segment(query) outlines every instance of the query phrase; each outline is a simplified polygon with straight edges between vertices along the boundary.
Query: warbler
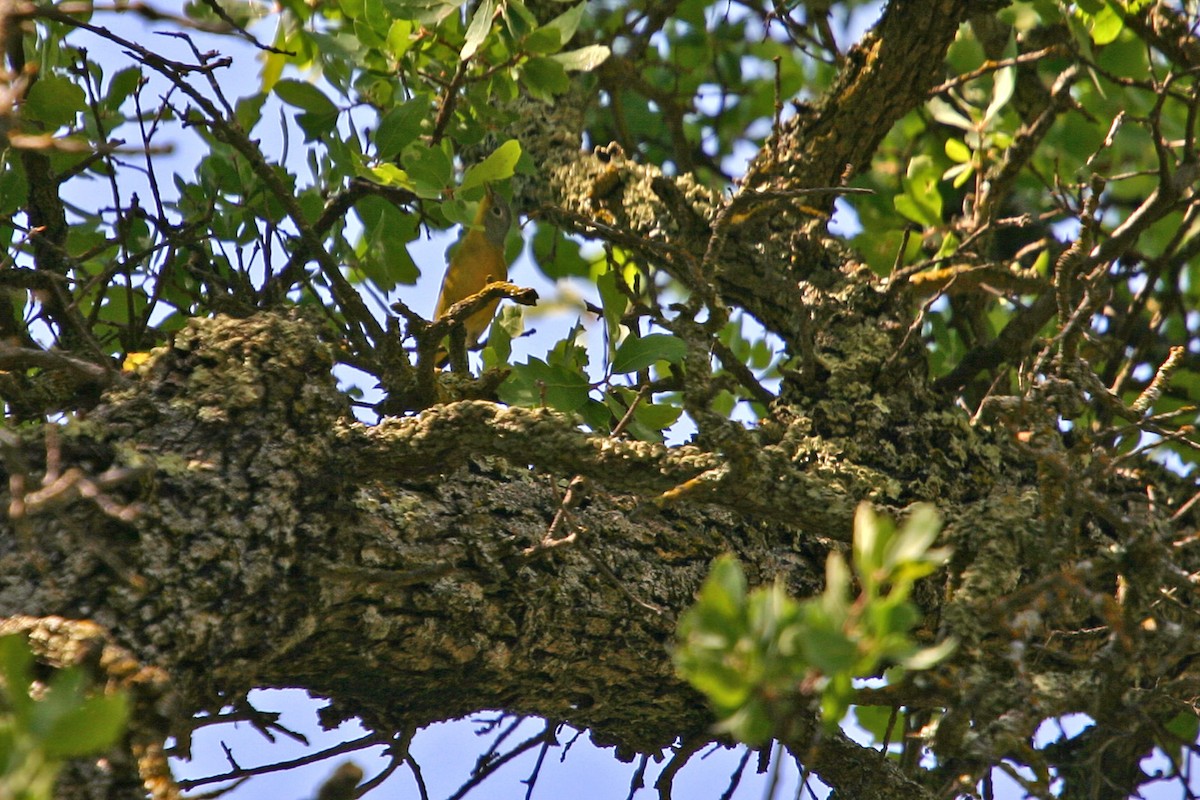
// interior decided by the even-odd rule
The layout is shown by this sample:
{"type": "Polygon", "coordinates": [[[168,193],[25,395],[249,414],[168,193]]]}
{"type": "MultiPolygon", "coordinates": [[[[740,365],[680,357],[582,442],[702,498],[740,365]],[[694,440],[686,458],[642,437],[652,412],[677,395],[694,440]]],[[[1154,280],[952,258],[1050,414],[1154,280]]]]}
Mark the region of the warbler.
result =
{"type": "MultiPolygon", "coordinates": [[[[506,200],[489,189],[480,204],[472,225],[459,242],[451,255],[443,281],[434,314],[435,319],[442,317],[448,309],[456,303],[482,290],[488,283],[507,280],[508,276],[504,244],[513,220],[512,209],[506,200]]],[[[463,320],[468,348],[475,346],[493,318],[499,302],[498,298],[463,320]]],[[[441,364],[446,360],[446,351],[440,348],[434,363],[441,364]]]]}

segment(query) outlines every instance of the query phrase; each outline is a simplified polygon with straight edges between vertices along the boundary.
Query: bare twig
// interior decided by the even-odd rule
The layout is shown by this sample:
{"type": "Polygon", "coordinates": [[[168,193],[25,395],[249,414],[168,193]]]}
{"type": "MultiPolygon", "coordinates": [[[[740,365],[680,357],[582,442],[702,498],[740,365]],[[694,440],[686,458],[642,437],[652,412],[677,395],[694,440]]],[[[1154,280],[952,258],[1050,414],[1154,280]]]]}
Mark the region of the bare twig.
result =
{"type": "Polygon", "coordinates": [[[185,791],[196,787],[238,779],[242,779],[284,771],[311,764],[336,756],[359,751],[370,747],[389,744],[390,736],[386,734],[372,733],[358,739],[340,743],[327,749],[305,755],[297,758],[260,766],[243,768],[237,765],[225,773],[178,781],[179,788],[185,791]]]}
{"type": "Polygon", "coordinates": [[[518,745],[508,752],[495,758],[490,759],[475,770],[467,781],[463,783],[457,791],[450,796],[447,800],[460,800],[476,787],[506,764],[534,747],[542,745],[546,741],[554,739],[555,724],[547,722],[541,731],[518,745]]]}

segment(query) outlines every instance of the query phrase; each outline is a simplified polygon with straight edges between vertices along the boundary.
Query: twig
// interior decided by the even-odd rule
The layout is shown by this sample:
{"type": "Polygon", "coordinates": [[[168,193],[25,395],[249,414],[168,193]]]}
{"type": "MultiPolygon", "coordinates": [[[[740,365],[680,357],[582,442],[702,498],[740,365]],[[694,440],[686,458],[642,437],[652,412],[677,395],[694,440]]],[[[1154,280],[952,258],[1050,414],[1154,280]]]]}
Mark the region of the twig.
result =
{"type": "Polygon", "coordinates": [[[928,96],[934,96],[971,81],[989,73],[1012,66],[1034,63],[1048,57],[1059,55],[1064,49],[1062,45],[1055,44],[1035,51],[1021,54],[1011,58],[996,60],[987,60],[980,66],[973,70],[955,77],[929,89],[928,96]]]}
{"type": "Polygon", "coordinates": [[[576,475],[569,483],[568,488],[550,525],[540,542],[524,549],[521,554],[526,559],[532,558],[552,549],[566,545],[573,544],[577,538],[577,530],[560,538],[556,538],[557,531],[561,527],[567,516],[569,509],[577,508],[583,501],[589,490],[589,482],[581,475],[576,475]]]}
{"type": "Polygon", "coordinates": [[[730,780],[725,790],[718,800],[730,800],[739,785],[745,769],[751,756],[753,751],[748,747],[746,747],[734,771],[730,776],[730,780]]]}
{"type": "Polygon", "coordinates": [[[472,775],[448,800],[461,800],[472,790],[506,764],[533,747],[545,741],[548,737],[552,739],[553,735],[554,724],[547,722],[542,731],[536,735],[518,745],[512,750],[495,759],[490,760],[475,771],[472,775]]]}
{"type": "Polygon", "coordinates": [[[1172,374],[1182,362],[1185,352],[1185,348],[1181,346],[1172,346],[1169,351],[1169,355],[1157,370],[1155,376],[1147,387],[1130,406],[1131,410],[1140,415],[1145,413],[1160,397],[1162,393],[1166,388],[1172,374]]]}
{"type": "Polygon", "coordinates": [[[694,754],[708,741],[708,737],[696,737],[682,741],[674,751],[669,761],[663,768],[655,782],[655,788],[658,792],[660,800],[671,800],[671,796],[674,778],[682,767],[686,765],[694,754]]]}
{"type": "Polygon", "coordinates": [[[632,800],[637,791],[645,787],[645,774],[649,759],[649,755],[643,754],[639,758],[638,764],[630,779],[629,792],[625,800],[632,800]]]}
{"type": "Polygon", "coordinates": [[[104,389],[112,384],[116,378],[117,372],[110,366],[104,366],[109,362],[95,363],[83,360],[61,352],[24,348],[0,341],[0,369],[15,370],[34,368],[65,371],[73,374],[87,383],[104,389]]]}
{"type": "Polygon", "coordinates": [[[339,744],[321,751],[296,758],[262,766],[245,768],[236,767],[222,774],[178,781],[179,789],[186,790],[200,786],[237,779],[241,779],[283,771],[315,763],[331,757],[361,750],[366,748],[389,743],[389,735],[373,733],[363,737],[339,744]]]}

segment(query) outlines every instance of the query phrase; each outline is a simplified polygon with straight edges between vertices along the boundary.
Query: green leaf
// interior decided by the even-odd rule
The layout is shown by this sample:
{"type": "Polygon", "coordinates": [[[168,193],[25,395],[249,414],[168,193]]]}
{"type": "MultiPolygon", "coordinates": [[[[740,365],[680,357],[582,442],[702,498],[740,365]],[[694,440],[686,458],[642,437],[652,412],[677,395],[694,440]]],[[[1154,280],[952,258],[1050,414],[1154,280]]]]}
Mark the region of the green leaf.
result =
{"type": "Polygon", "coordinates": [[[599,433],[609,433],[615,423],[614,414],[610,407],[617,403],[610,397],[606,395],[603,401],[590,398],[578,412],[583,419],[585,424],[592,430],[599,433]]]}
{"type": "Polygon", "coordinates": [[[581,255],[579,242],[565,235],[560,228],[542,224],[537,226],[532,242],[532,252],[537,265],[546,276],[552,279],[568,277],[589,277],[590,263],[581,255]]]}
{"type": "Polygon", "coordinates": [[[79,706],[83,700],[83,693],[87,678],[83,670],[77,667],[72,667],[55,672],[46,691],[35,703],[29,721],[29,729],[36,736],[44,741],[50,738],[53,728],[63,716],[79,706]]]}
{"type": "Polygon", "coordinates": [[[578,342],[579,338],[583,335],[584,328],[581,322],[577,322],[565,337],[557,343],[547,355],[547,361],[552,365],[557,365],[583,373],[589,362],[587,349],[578,342]]]}
{"type": "Polygon", "coordinates": [[[543,99],[548,99],[554,95],[564,93],[570,86],[570,81],[563,66],[551,57],[536,57],[528,60],[522,67],[521,76],[525,85],[543,99]]]}
{"type": "Polygon", "coordinates": [[[818,599],[819,605],[839,627],[849,611],[849,595],[851,579],[850,569],[841,553],[836,551],[827,556],[826,567],[826,584],[823,592],[818,599]]]}
{"type": "MultiPolygon", "coordinates": [[[[382,51],[386,45],[384,37],[387,31],[377,31],[366,18],[355,22],[352,27],[354,36],[362,46],[371,50],[382,51]]],[[[366,98],[360,92],[360,97],[366,98]]]]}
{"type": "Polygon", "coordinates": [[[78,705],[59,716],[45,738],[44,748],[47,755],[57,758],[71,758],[101,752],[113,745],[124,730],[129,711],[128,702],[123,693],[103,695],[93,695],[82,700],[78,705]]]}
{"type": "Polygon", "coordinates": [[[1196,741],[1197,737],[1200,733],[1200,717],[1189,711],[1185,711],[1178,714],[1164,724],[1165,729],[1176,741],[1169,744],[1186,746],[1196,741]]]}
{"type": "Polygon", "coordinates": [[[412,285],[416,282],[419,272],[406,245],[416,237],[417,222],[414,216],[403,212],[390,202],[375,196],[361,198],[355,205],[355,209],[364,226],[363,238],[358,249],[358,266],[364,276],[384,292],[390,291],[400,284],[412,285]]]}
{"type": "Polygon", "coordinates": [[[588,401],[589,382],[582,372],[557,365],[552,365],[535,358],[530,358],[527,364],[512,365],[512,372],[503,384],[499,387],[498,394],[502,402],[512,405],[536,408],[545,406],[563,412],[575,412],[588,401]]]}
{"type": "Polygon", "coordinates": [[[482,353],[485,368],[497,368],[506,364],[511,356],[511,343],[514,338],[520,335],[523,329],[523,315],[520,306],[505,304],[501,307],[498,315],[491,325],[486,345],[482,353]]]}
{"type": "Polygon", "coordinates": [[[584,0],[556,17],[539,30],[552,30],[557,32],[559,36],[559,46],[566,44],[575,35],[587,6],[586,0],[584,0]]]}
{"type": "Polygon", "coordinates": [[[748,702],[753,686],[753,682],[744,670],[721,663],[698,663],[695,668],[689,669],[684,677],[699,691],[704,694],[719,713],[731,713],[736,716],[738,710],[748,702]]]}
{"type": "Polygon", "coordinates": [[[26,203],[28,189],[23,168],[19,161],[14,160],[7,163],[0,162],[0,192],[0,217],[7,217],[14,213],[26,203]]]}
{"type": "Polygon", "coordinates": [[[121,296],[107,298],[97,315],[100,320],[113,323],[117,328],[124,328],[134,323],[135,320],[142,317],[145,310],[149,305],[149,298],[145,291],[139,287],[123,289],[121,296]]]}
{"type": "Polygon", "coordinates": [[[953,160],[960,163],[967,163],[971,161],[973,155],[971,149],[960,139],[951,138],[946,141],[944,145],[944,150],[947,156],[953,160]]]}
{"type": "Polygon", "coordinates": [[[406,148],[403,155],[402,163],[405,170],[414,182],[414,191],[421,197],[427,199],[439,199],[449,188],[453,181],[453,162],[441,147],[428,145],[418,141],[406,148]]]}
{"type": "Polygon", "coordinates": [[[30,88],[21,112],[25,118],[43,123],[51,129],[56,129],[73,122],[78,114],[86,109],[84,90],[69,79],[56,76],[48,76],[37,81],[30,88]]]}
{"type": "Polygon", "coordinates": [[[939,227],[942,222],[942,199],[937,185],[941,174],[929,156],[915,156],[910,162],[906,176],[903,181],[904,193],[894,198],[894,205],[897,211],[914,222],[926,227],[939,227]]]}
{"type": "Polygon", "coordinates": [[[960,112],[947,102],[935,96],[928,101],[927,107],[935,120],[945,125],[958,128],[967,131],[974,131],[976,127],[975,123],[960,112]]]}
{"type": "Polygon", "coordinates": [[[921,649],[901,661],[901,666],[913,670],[923,670],[930,669],[953,653],[957,646],[957,639],[946,639],[936,645],[921,649]]]}
{"type": "Polygon", "coordinates": [[[416,41],[413,36],[414,26],[410,20],[394,20],[390,26],[386,39],[389,53],[393,59],[400,59],[412,46],[416,41]]]}
{"type": "MultiPolygon", "coordinates": [[[[637,439],[659,443],[663,440],[662,429],[672,427],[684,410],[676,405],[658,404],[647,401],[637,402],[632,416],[625,428],[625,432],[637,439]]],[[[613,418],[608,425],[619,420],[623,420],[629,412],[629,406],[637,397],[637,392],[619,385],[605,395],[605,402],[610,410],[613,418]]]]}
{"type": "Polygon", "coordinates": [[[103,104],[110,111],[117,111],[123,103],[137,88],[142,78],[142,71],[136,67],[130,67],[116,73],[109,81],[109,88],[103,104]]]}
{"type": "Polygon", "coordinates": [[[512,38],[516,40],[524,40],[534,32],[540,24],[536,16],[519,0],[506,0],[500,7],[505,23],[512,38]]]}
{"type": "Polygon", "coordinates": [[[1106,45],[1114,41],[1120,34],[1124,27],[1124,20],[1122,14],[1110,5],[1105,4],[1099,11],[1095,13],[1090,22],[1090,33],[1093,43],[1099,46],[1106,45]]]}
{"type": "Polygon", "coordinates": [[[653,430],[659,431],[669,427],[677,421],[682,413],[682,408],[677,406],[647,402],[640,402],[634,413],[636,421],[653,430]]]}
{"type": "Polygon", "coordinates": [[[385,163],[377,166],[361,169],[362,175],[381,185],[409,190],[413,190],[413,182],[405,171],[390,163],[385,163]]]}
{"type": "Polygon", "coordinates": [[[821,714],[823,728],[827,731],[835,730],[850,708],[850,701],[853,696],[853,688],[851,677],[848,673],[840,673],[831,676],[821,695],[821,714]]]}
{"type": "Polygon", "coordinates": [[[952,184],[955,189],[961,188],[970,178],[974,171],[974,165],[968,162],[957,164],[947,170],[942,177],[947,180],[952,180],[952,184]]]}
{"type": "MultiPolygon", "coordinates": [[[[364,0],[361,20],[370,31],[373,46],[382,46],[382,36],[385,36],[393,20],[381,0],[364,0]]],[[[362,32],[364,25],[356,25],[354,30],[362,32]]]]}
{"type": "Polygon", "coordinates": [[[337,107],[327,96],[311,83],[290,79],[283,79],[276,83],[273,90],[282,101],[292,106],[317,115],[332,115],[336,117],[338,113],[337,107]]]}
{"type": "Polygon", "coordinates": [[[265,93],[271,91],[278,81],[287,62],[288,56],[283,52],[291,49],[289,45],[289,26],[281,23],[277,26],[276,32],[272,45],[276,52],[266,53],[263,62],[260,90],[265,93]]]}
{"type": "Polygon", "coordinates": [[[764,369],[770,365],[775,355],[770,345],[766,339],[757,339],[752,343],[750,354],[749,366],[755,369],[764,369]]]}
{"type": "Polygon", "coordinates": [[[385,0],[385,5],[394,18],[412,20],[428,26],[435,26],[454,13],[464,4],[465,0],[385,0]]]}
{"type": "Polygon", "coordinates": [[[883,550],[890,535],[890,525],[888,521],[879,519],[869,502],[864,501],[857,506],[853,524],[853,562],[858,573],[866,581],[873,581],[875,573],[879,570],[883,560],[883,550]]]}
{"type": "Polygon", "coordinates": [[[620,332],[620,321],[628,307],[629,301],[626,295],[618,287],[618,275],[616,270],[610,268],[596,277],[596,285],[600,295],[603,315],[606,323],[609,341],[611,343],[615,342],[620,332]]]}
{"type": "Polygon", "coordinates": [[[32,679],[32,667],[34,660],[26,635],[17,633],[0,637],[0,698],[4,700],[4,705],[12,710],[18,719],[27,719],[27,714],[33,703],[27,692],[32,679]]]}
{"type": "Polygon", "coordinates": [[[746,604],[748,587],[744,572],[738,560],[733,555],[724,555],[714,559],[708,575],[698,594],[698,606],[708,612],[732,619],[740,617],[746,604]]]}
{"type": "Polygon", "coordinates": [[[417,95],[403,104],[393,107],[382,116],[374,137],[378,158],[388,161],[392,160],[406,147],[417,139],[421,132],[424,121],[429,117],[430,109],[428,97],[424,95],[417,95]]]}
{"type": "MultiPolygon", "coordinates": [[[[874,743],[879,743],[883,742],[888,732],[888,726],[893,714],[896,710],[888,706],[866,705],[855,705],[852,710],[858,725],[872,735],[874,743]]],[[[897,716],[896,722],[892,732],[892,740],[896,740],[896,731],[904,731],[904,714],[902,710],[897,716]]]]}
{"type": "Polygon", "coordinates": [[[460,60],[467,61],[476,53],[491,29],[496,10],[496,0],[481,0],[474,13],[466,33],[465,41],[460,53],[460,60]]]}
{"type": "Polygon", "coordinates": [[[659,361],[666,361],[670,363],[678,363],[686,355],[687,347],[686,342],[676,336],[667,334],[652,334],[639,338],[629,337],[618,347],[611,370],[618,374],[630,373],[645,369],[659,361]]]}
{"type": "Polygon", "coordinates": [[[235,105],[235,117],[242,131],[250,133],[260,120],[262,108],[267,97],[266,93],[258,92],[239,99],[235,105]]]}
{"type": "Polygon", "coordinates": [[[765,704],[761,700],[753,699],[718,725],[716,729],[729,733],[739,741],[753,747],[761,747],[774,736],[774,727],[765,704]]]}
{"type": "Polygon", "coordinates": [[[799,640],[804,660],[818,669],[828,677],[841,672],[850,673],[854,668],[858,659],[858,645],[828,618],[817,612],[817,606],[813,605],[805,608],[803,636],[799,640]]]}
{"type": "Polygon", "coordinates": [[[727,390],[722,388],[716,395],[710,404],[709,410],[716,414],[726,417],[730,416],[737,403],[737,397],[727,390]]]}
{"type": "Polygon", "coordinates": [[[892,569],[907,562],[924,560],[930,547],[936,539],[940,531],[941,525],[940,517],[932,505],[923,503],[915,506],[906,522],[897,535],[890,543],[883,555],[882,566],[892,569]]]}
{"type": "Polygon", "coordinates": [[[993,82],[993,97],[984,114],[983,123],[986,127],[994,118],[1009,102],[1013,94],[1015,87],[1016,70],[1013,66],[999,69],[994,75],[993,82]]]}
{"type": "Polygon", "coordinates": [[[899,593],[892,591],[886,597],[870,599],[864,610],[870,633],[877,638],[895,634],[906,634],[921,617],[914,606],[898,597],[899,593]]]}
{"type": "Polygon", "coordinates": [[[591,71],[605,61],[611,54],[610,49],[603,45],[591,45],[571,51],[555,54],[548,57],[561,64],[566,71],[591,71]]]}
{"type": "Polygon", "coordinates": [[[498,147],[482,161],[466,169],[460,189],[465,190],[484,185],[501,181],[511,177],[521,154],[521,148],[519,142],[513,138],[506,141],[498,147]]]}
{"type": "Polygon", "coordinates": [[[562,40],[559,31],[546,27],[537,29],[522,40],[522,45],[525,52],[532,54],[549,54],[557,52],[562,47],[562,40]]]}

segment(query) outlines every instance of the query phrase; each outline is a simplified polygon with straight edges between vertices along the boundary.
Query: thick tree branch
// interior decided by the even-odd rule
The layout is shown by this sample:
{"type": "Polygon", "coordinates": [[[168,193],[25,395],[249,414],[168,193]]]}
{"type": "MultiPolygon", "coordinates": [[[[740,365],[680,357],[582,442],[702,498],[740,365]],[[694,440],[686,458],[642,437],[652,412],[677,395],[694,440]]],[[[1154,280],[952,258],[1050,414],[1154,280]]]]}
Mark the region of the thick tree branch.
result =
{"type": "MultiPolygon", "coordinates": [[[[804,509],[792,484],[846,497],[846,483],[881,479],[859,459],[880,457],[851,438],[838,439],[836,418],[803,419],[768,440],[761,457],[637,444],[589,436],[553,413],[460,402],[369,428],[346,421],[345,405],[328,375],[330,355],[306,323],[267,316],[196,321],[142,370],[139,381],[114,389],[64,445],[63,460],[85,460],[94,468],[137,466],[151,476],[138,492],[142,515],[128,524],[79,502],[46,521],[33,541],[7,536],[0,573],[0,614],[91,616],[145,661],[169,672],[181,715],[173,733],[186,737],[191,713],[223,707],[254,687],[299,686],[334,699],[324,721],[357,716],[376,731],[402,730],[488,708],[535,714],[589,729],[597,742],[618,745],[623,755],[656,751],[681,736],[705,736],[710,721],[703,703],[675,677],[668,654],[677,612],[688,606],[713,556],[732,550],[757,584],[780,575],[799,597],[818,591],[827,550],[846,534],[828,503],[804,509]],[[574,543],[531,555],[562,506],[560,486],[577,474],[591,474],[594,491],[566,523],[574,543]],[[746,482],[715,483],[736,496],[683,490],[663,505],[645,501],[713,466],[746,482]],[[753,494],[773,491],[795,518],[764,517],[753,494]],[[39,581],[37,564],[61,564],[53,582],[39,581]]],[[[970,759],[975,751],[956,751],[953,719],[974,720],[978,742],[1001,754],[1017,721],[1031,734],[1045,715],[1089,708],[1096,686],[1144,685],[1143,709],[1162,707],[1152,687],[1180,677],[1197,638],[1191,628],[1162,626],[1160,635],[1139,634],[1140,657],[1098,660],[1081,683],[1049,679],[1059,658],[1075,658],[1072,638],[1056,645],[1050,662],[1028,660],[1016,678],[1007,671],[1012,638],[1040,644],[1053,632],[1083,629],[1117,571],[1141,591],[1119,611],[1134,631],[1156,605],[1155,586],[1174,586],[1166,572],[1166,513],[1138,505],[1123,511],[1076,479],[1075,501],[1061,499],[1060,452],[1036,452],[1043,474],[995,471],[987,497],[971,498],[978,477],[960,466],[941,473],[932,445],[911,454],[955,511],[946,534],[956,553],[944,596],[932,587],[920,598],[927,613],[963,643],[959,655],[925,691],[926,701],[950,710],[942,752],[970,759]],[[1129,559],[1079,560],[1109,520],[1147,533],[1129,559]],[[1012,614],[1071,581],[1082,600],[1012,633],[1012,614]],[[1022,582],[1022,554],[1063,524],[1042,584],[1022,582]],[[1068,513],[1099,521],[1067,526],[1068,513]]],[[[824,750],[812,765],[832,785],[860,785],[862,762],[824,750]]],[[[887,417],[861,413],[852,427],[878,451],[887,417]]],[[[924,423],[940,429],[946,449],[963,422],[934,412],[924,423]]],[[[869,779],[890,797],[906,789],[905,780],[881,773],[869,779]]],[[[960,439],[976,464],[997,442],[960,439]]],[[[24,462],[36,473],[42,447],[31,441],[24,462]]],[[[1176,490],[1162,473],[1155,480],[1165,501],[1176,490]]],[[[933,485],[895,487],[900,498],[933,485]]]]}

